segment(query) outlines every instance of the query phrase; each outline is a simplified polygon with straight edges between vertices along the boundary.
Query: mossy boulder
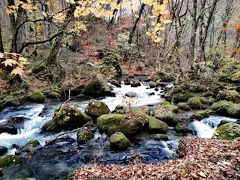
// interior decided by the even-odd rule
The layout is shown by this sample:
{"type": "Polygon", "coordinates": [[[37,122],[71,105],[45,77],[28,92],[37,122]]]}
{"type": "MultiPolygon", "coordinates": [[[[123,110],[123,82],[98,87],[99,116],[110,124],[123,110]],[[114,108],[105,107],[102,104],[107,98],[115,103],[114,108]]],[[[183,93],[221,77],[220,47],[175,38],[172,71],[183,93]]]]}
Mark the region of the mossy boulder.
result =
{"type": "Polygon", "coordinates": [[[128,115],[120,114],[107,114],[103,115],[97,118],[97,127],[101,130],[108,133],[109,134],[111,134],[117,131],[119,126],[120,125],[122,120],[124,120],[127,116],[128,115]]]}
{"type": "Polygon", "coordinates": [[[119,114],[126,114],[130,112],[132,110],[128,107],[123,105],[117,105],[113,111],[112,112],[112,113],[119,114]]]}
{"type": "Polygon", "coordinates": [[[216,112],[210,109],[205,109],[207,110],[202,110],[194,112],[193,117],[198,120],[199,120],[209,117],[209,116],[214,114],[216,112]]]}
{"type": "Polygon", "coordinates": [[[1,156],[7,153],[8,151],[7,147],[1,146],[0,147],[0,156],[1,156]]]}
{"type": "Polygon", "coordinates": [[[178,106],[177,106],[173,104],[168,104],[166,105],[164,106],[173,112],[176,113],[178,112],[178,106]]]}
{"type": "Polygon", "coordinates": [[[219,95],[218,93],[217,98],[219,100],[224,100],[231,101],[236,103],[240,103],[240,93],[235,90],[226,90],[222,91],[219,91],[219,95]]]}
{"type": "Polygon", "coordinates": [[[42,94],[44,93],[40,92],[32,92],[31,95],[28,96],[28,100],[31,102],[38,103],[44,103],[46,100],[46,96],[42,94]]]}
{"type": "Polygon", "coordinates": [[[189,132],[188,128],[186,127],[187,126],[179,123],[174,127],[174,128],[177,133],[180,133],[185,135],[186,134],[189,132]]]}
{"type": "Polygon", "coordinates": [[[186,102],[192,97],[194,96],[190,93],[188,92],[181,92],[179,93],[170,93],[172,100],[174,103],[185,102],[186,102]]]}
{"type": "Polygon", "coordinates": [[[200,97],[194,97],[190,98],[187,102],[187,103],[191,109],[201,109],[203,106],[202,101],[200,97]]]}
{"type": "Polygon", "coordinates": [[[168,125],[164,122],[155,118],[156,117],[153,117],[149,118],[149,131],[153,133],[167,133],[168,131],[168,125]]]}
{"type": "Polygon", "coordinates": [[[118,131],[121,132],[126,135],[130,135],[140,133],[146,124],[148,124],[150,117],[151,116],[145,115],[147,114],[140,112],[137,111],[129,113],[125,119],[121,121],[121,122],[118,128],[118,131]]]}
{"type": "Polygon", "coordinates": [[[187,103],[181,102],[183,103],[178,103],[177,107],[178,105],[178,109],[186,111],[192,110],[191,109],[188,105],[187,103]]]}
{"type": "Polygon", "coordinates": [[[112,147],[116,150],[123,150],[130,146],[130,143],[127,137],[121,132],[117,132],[115,133],[112,135],[111,135],[109,140],[112,147]]]}
{"type": "Polygon", "coordinates": [[[1,158],[0,159],[0,168],[3,168],[11,166],[13,164],[15,164],[21,161],[20,157],[19,157],[15,155],[8,155],[6,156],[5,156],[1,158]]]}
{"type": "Polygon", "coordinates": [[[219,138],[223,140],[232,140],[236,138],[240,137],[240,125],[235,123],[229,122],[231,123],[227,123],[220,126],[216,129],[213,135],[213,138],[219,138]]]}
{"type": "Polygon", "coordinates": [[[107,82],[101,81],[103,80],[96,80],[98,79],[91,81],[90,83],[85,86],[83,93],[85,95],[93,97],[110,96],[115,96],[115,95],[112,91],[111,86],[108,85],[107,82]]]}
{"type": "Polygon", "coordinates": [[[234,73],[230,76],[230,80],[233,82],[238,83],[240,83],[240,72],[238,69],[238,71],[234,73]]]}
{"type": "Polygon", "coordinates": [[[85,110],[85,113],[91,117],[95,119],[101,116],[102,115],[110,113],[110,110],[107,105],[103,102],[97,100],[91,99],[89,102],[89,103],[85,110]]]}
{"type": "Polygon", "coordinates": [[[177,123],[175,119],[175,115],[172,110],[171,111],[168,107],[162,106],[157,106],[155,109],[155,116],[156,118],[165,122],[170,126],[175,126],[177,123]]]}
{"type": "Polygon", "coordinates": [[[162,105],[168,105],[172,104],[168,101],[163,101],[158,104],[162,105]]]}
{"type": "Polygon", "coordinates": [[[45,124],[42,129],[45,131],[52,132],[58,132],[64,130],[70,130],[75,129],[81,127],[88,122],[92,120],[88,115],[81,111],[79,106],[73,103],[67,103],[60,107],[55,110],[54,114],[53,119],[45,124]]]}
{"type": "Polygon", "coordinates": [[[80,129],[79,131],[78,129],[77,136],[77,141],[79,144],[83,144],[87,142],[88,140],[92,139],[94,135],[90,130],[84,129],[80,129]]]}
{"type": "Polygon", "coordinates": [[[211,108],[212,110],[216,111],[217,114],[224,115],[232,117],[239,117],[240,115],[240,104],[235,104],[230,101],[223,100],[218,102],[217,102],[212,105],[211,108]]]}
{"type": "Polygon", "coordinates": [[[153,81],[150,81],[148,84],[150,88],[153,88],[157,87],[157,83],[153,81]]]}
{"type": "Polygon", "coordinates": [[[163,71],[158,70],[151,74],[150,79],[151,80],[155,82],[167,82],[171,81],[175,79],[172,73],[171,75],[169,72],[163,71]]]}
{"type": "Polygon", "coordinates": [[[167,141],[168,140],[168,136],[165,134],[152,134],[150,137],[155,140],[162,141],[167,141]]]}
{"type": "Polygon", "coordinates": [[[24,145],[22,147],[23,149],[36,147],[40,145],[40,142],[38,140],[34,139],[29,141],[24,145]]]}

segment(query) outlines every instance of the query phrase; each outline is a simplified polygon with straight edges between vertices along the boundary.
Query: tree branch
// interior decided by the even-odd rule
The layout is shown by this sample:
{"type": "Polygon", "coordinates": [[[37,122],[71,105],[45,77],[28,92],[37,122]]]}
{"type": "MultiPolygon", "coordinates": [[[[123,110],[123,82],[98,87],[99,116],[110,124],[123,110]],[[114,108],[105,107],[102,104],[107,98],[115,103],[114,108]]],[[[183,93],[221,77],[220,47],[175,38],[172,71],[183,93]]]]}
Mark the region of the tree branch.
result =
{"type": "Polygon", "coordinates": [[[64,33],[62,32],[64,31],[61,31],[57,33],[48,39],[46,40],[36,41],[32,41],[25,43],[23,43],[23,44],[19,51],[18,52],[19,54],[23,52],[24,49],[28,46],[37,44],[41,44],[52,41],[54,39],[58,36],[64,33]]]}

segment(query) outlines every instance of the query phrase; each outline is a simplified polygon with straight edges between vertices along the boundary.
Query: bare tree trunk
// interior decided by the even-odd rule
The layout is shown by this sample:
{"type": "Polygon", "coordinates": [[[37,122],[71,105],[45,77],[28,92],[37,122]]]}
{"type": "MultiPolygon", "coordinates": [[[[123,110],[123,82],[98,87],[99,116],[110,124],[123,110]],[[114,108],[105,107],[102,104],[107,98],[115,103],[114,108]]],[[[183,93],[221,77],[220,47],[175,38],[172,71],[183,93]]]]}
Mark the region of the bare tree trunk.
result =
{"type": "Polygon", "coordinates": [[[145,9],[145,4],[143,3],[140,8],[140,10],[137,18],[134,23],[133,27],[129,35],[129,38],[128,43],[131,44],[133,40],[133,37],[136,30],[138,24],[140,20],[143,13],[144,7],[145,9]]]}
{"type": "Polygon", "coordinates": [[[198,27],[197,22],[197,0],[193,0],[193,4],[192,21],[191,30],[190,47],[190,51],[189,64],[192,70],[194,70],[195,54],[195,47],[196,41],[197,25],[198,27]]]}
{"type": "Polygon", "coordinates": [[[234,49],[233,53],[231,55],[232,58],[236,56],[238,51],[240,51],[240,30],[236,30],[236,35],[234,49]]]}
{"type": "Polygon", "coordinates": [[[2,52],[3,54],[4,50],[3,42],[2,38],[2,34],[1,21],[0,22],[0,52],[2,52]]]}
{"type": "MultiPolygon", "coordinates": [[[[107,27],[111,27],[113,25],[117,15],[118,11],[118,9],[114,9],[113,11],[113,15],[109,23],[109,26],[107,27]]],[[[123,0],[118,0],[117,3],[118,6],[122,1],[123,0]]]]}

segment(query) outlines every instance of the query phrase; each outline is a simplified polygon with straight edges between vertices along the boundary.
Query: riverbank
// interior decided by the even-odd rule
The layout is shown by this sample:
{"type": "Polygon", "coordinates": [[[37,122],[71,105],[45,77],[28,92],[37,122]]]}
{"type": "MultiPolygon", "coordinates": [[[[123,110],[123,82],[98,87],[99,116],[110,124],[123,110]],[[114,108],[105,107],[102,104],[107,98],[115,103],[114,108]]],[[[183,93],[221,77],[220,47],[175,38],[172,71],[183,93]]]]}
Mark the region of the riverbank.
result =
{"type": "Polygon", "coordinates": [[[119,180],[128,179],[161,179],[159,178],[168,179],[230,179],[240,179],[240,140],[239,138],[232,141],[226,141],[214,139],[206,139],[188,136],[181,138],[181,141],[179,151],[180,159],[172,160],[163,163],[153,164],[133,164],[125,166],[118,165],[114,164],[110,165],[103,165],[91,164],[77,170],[71,179],[74,180],[81,180],[90,178],[103,178],[119,180]]]}

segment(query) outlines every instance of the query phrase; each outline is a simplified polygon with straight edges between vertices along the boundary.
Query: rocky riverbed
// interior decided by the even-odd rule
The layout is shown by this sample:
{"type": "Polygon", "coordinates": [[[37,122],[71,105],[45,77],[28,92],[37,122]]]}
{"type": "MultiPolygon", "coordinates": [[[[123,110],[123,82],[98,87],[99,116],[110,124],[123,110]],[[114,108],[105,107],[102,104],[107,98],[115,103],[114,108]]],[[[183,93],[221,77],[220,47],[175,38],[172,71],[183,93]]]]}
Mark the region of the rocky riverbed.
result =
{"type": "MultiPolygon", "coordinates": [[[[194,134],[200,137],[205,137],[210,138],[213,136],[222,138],[233,139],[239,136],[238,124],[236,123],[239,112],[236,102],[227,101],[223,98],[217,100],[210,96],[199,96],[185,90],[181,87],[177,86],[173,89],[172,83],[136,82],[130,82],[126,81],[122,84],[116,81],[111,81],[111,85],[101,85],[97,82],[92,81],[81,92],[73,91],[76,95],[72,101],[63,103],[48,103],[28,104],[16,107],[7,107],[0,114],[0,152],[3,156],[0,160],[0,166],[3,179],[22,178],[32,177],[38,179],[64,179],[72,171],[78,167],[82,167],[89,164],[118,164],[123,165],[135,163],[158,163],[168,161],[179,156],[177,152],[179,140],[182,136],[194,134]],[[93,96],[93,94],[98,96],[89,101],[87,96],[93,96]],[[230,116],[233,118],[228,118],[224,116],[230,116]],[[227,126],[227,130],[223,129],[227,126]]],[[[82,177],[78,173],[77,178],[82,177]]]]}

